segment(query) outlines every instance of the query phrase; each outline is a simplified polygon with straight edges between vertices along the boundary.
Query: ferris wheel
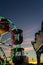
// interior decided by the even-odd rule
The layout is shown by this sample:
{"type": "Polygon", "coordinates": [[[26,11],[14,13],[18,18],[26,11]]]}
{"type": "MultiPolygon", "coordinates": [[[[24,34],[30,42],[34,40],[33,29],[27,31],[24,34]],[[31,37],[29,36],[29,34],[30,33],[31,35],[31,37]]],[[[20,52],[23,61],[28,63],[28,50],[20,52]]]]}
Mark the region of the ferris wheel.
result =
{"type": "MultiPolygon", "coordinates": [[[[8,49],[10,48],[11,53],[12,57],[14,56],[12,55],[12,50],[15,50],[14,52],[15,52],[15,56],[18,56],[19,55],[20,56],[21,55],[22,56],[22,51],[21,50],[19,52],[18,49],[23,49],[21,48],[21,44],[23,42],[23,34],[22,34],[23,33],[23,30],[19,29],[12,23],[12,21],[8,19],[2,18],[0,19],[0,53],[3,53],[0,56],[3,54],[4,57],[6,57],[5,52],[3,51],[3,48],[8,49]],[[20,46],[20,48],[17,45],[19,45],[20,46]],[[16,48],[14,46],[16,46],[16,48]],[[10,43],[10,44],[9,44],[10,43]],[[15,51],[16,51],[16,52],[15,51]]],[[[13,60],[14,60],[14,57],[13,60]]],[[[13,54],[14,54],[14,53],[13,54]]],[[[12,59],[12,58],[11,58],[12,59]]],[[[16,58],[17,59],[17,58],[16,58]]]]}
{"type": "Polygon", "coordinates": [[[11,40],[11,36],[9,32],[9,20],[8,20],[4,18],[0,18],[0,64],[2,64],[2,62],[3,58],[2,60],[3,57],[6,58],[6,55],[3,49],[8,49],[12,47],[12,45],[7,42],[10,40],[11,40]]]}

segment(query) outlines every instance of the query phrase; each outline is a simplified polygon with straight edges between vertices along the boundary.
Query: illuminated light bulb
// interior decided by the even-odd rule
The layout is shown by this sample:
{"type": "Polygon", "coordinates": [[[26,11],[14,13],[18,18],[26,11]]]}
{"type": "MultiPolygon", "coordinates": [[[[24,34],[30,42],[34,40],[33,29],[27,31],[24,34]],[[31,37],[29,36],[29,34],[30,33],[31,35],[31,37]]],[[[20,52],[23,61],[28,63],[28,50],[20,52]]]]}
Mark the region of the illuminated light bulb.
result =
{"type": "Polygon", "coordinates": [[[2,29],[0,29],[0,34],[2,34],[6,32],[6,30],[2,29]]]}

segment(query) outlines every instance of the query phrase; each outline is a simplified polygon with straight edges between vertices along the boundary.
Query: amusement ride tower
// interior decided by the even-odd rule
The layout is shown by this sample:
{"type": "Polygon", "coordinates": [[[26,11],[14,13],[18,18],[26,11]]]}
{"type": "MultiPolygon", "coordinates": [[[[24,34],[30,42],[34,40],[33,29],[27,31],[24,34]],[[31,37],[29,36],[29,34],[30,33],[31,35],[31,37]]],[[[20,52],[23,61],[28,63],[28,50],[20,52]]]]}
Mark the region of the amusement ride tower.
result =
{"type": "Polygon", "coordinates": [[[35,33],[35,41],[32,41],[32,43],[33,47],[36,52],[37,60],[37,65],[40,65],[40,59],[41,55],[43,52],[43,20],[42,22],[41,26],[41,30],[39,30],[39,31],[35,33]]]}

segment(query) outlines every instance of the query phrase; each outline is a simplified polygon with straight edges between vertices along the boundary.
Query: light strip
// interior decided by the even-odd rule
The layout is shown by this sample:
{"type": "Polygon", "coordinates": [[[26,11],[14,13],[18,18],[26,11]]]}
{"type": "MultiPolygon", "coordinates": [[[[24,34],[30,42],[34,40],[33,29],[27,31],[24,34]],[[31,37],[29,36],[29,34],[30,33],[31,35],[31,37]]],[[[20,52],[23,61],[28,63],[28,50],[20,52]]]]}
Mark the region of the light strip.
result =
{"type": "Polygon", "coordinates": [[[9,46],[4,44],[2,44],[4,45],[0,44],[0,47],[9,49],[9,46]]]}
{"type": "Polygon", "coordinates": [[[8,33],[8,31],[2,34],[3,35],[4,35],[8,33]]]}
{"type": "Polygon", "coordinates": [[[12,39],[10,38],[9,38],[6,40],[2,42],[5,43],[10,40],[12,39]]]}

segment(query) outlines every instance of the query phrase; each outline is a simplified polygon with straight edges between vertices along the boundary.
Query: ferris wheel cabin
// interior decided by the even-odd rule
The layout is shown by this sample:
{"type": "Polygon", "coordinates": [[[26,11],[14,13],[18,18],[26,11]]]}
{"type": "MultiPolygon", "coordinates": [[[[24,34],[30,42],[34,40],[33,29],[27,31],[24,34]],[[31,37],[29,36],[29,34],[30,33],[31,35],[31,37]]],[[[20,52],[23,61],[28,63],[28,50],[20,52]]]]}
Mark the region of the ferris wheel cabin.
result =
{"type": "Polygon", "coordinates": [[[9,31],[9,21],[6,19],[1,19],[0,22],[0,34],[4,34],[2,33],[9,31]]]}
{"type": "Polygon", "coordinates": [[[19,44],[21,44],[23,41],[23,31],[20,29],[15,30],[17,29],[13,29],[12,32],[12,43],[16,45],[19,44]]]}

